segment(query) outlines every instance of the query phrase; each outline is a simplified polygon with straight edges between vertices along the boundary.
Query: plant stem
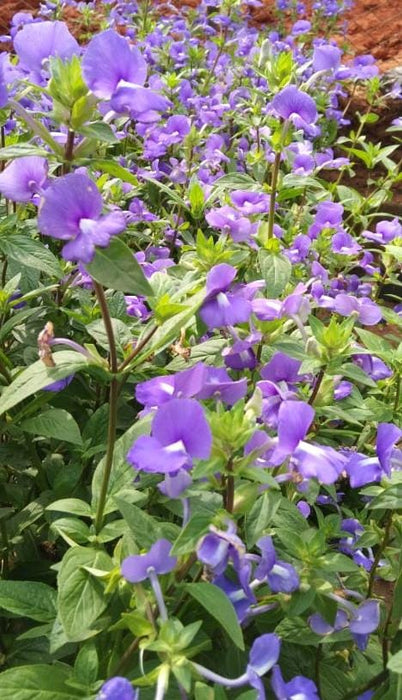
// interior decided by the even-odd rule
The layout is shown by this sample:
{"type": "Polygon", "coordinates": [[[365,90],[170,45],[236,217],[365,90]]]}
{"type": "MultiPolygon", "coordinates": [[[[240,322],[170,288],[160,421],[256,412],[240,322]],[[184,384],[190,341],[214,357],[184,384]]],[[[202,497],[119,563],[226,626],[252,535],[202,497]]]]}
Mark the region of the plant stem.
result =
{"type": "Polygon", "coordinates": [[[367,597],[368,598],[371,596],[373,588],[376,571],[382,555],[387,546],[389,542],[390,538],[392,523],[392,519],[393,515],[392,511],[388,511],[386,516],[384,536],[382,541],[379,546],[376,554],[370,571],[369,578],[367,597]]]}
{"type": "Polygon", "coordinates": [[[271,181],[270,204],[268,222],[267,241],[271,240],[273,237],[274,220],[275,212],[276,194],[278,178],[280,166],[281,154],[280,150],[275,153],[275,159],[273,165],[271,177],[271,181]]]}
{"type": "Polygon", "coordinates": [[[116,676],[121,674],[125,667],[127,662],[128,662],[134,652],[138,650],[139,645],[141,637],[136,637],[124,653],[120,660],[118,664],[113,670],[110,677],[116,676]]]}
{"type": "Polygon", "coordinates": [[[100,308],[108,340],[110,355],[110,369],[113,374],[117,374],[118,370],[116,346],[115,341],[113,328],[111,319],[103,287],[97,282],[93,280],[94,287],[100,308]]]}
{"type": "Polygon", "coordinates": [[[401,393],[402,377],[398,374],[396,378],[396,390],[394,402],[394,413],[396,414],[398,411],[401,393]]]}
{"type": "Polygon", "coordinates": [[[388,636],[388,631],[392,620],[394,600],[393,598],[388,610],[387,615],[384,626],[383,634],[382,639],[382,653],[383,667],[384,671],[386,671],[388,660],[389,643],[388,636]]]}
{"type": "Polygon", "coordinates": [[[6,522],[3,518],[0,522],[0,528],[3,545],[4,545],[5,553],[2,559],[2,568],[1,573],[4,574],[6,579],[9,571],[9,542],[6,522]]]}
{"type": "Polygon", "coordinates": [[[119,373],[126,368],[130,363],[141,351],[145,347],[149,341],[153,336],[157,330],[159,326],[154,326],[144,337],[138,344],[126,359],[122,362],[118,368],[119,373]]]}
{"type": "Polygon", "coordinates": [[[114,377],[110,383],[109,398],[109,413],[108,422],[107,449],[100,493],[95,520],[95,529],[97,534],[102,527],[104,510],[106,502],[108,487],[113,464],[114,447],[116,436],[117,412],[118,386],[118,380],[114,377]]]}
{"type": "Polygon", "coordinates": [[[313,390],[310,397],[308,401],[309,405],[313,405],[314,402],[317,396],[323,380],[325,375],[325,367],[324,367],[322,368],[321,368],[315,380],[313,390]]]}
{"type": "Polygon", "coordinates": [[[377,686],[386,679],[388,675],[388,671],[382,671],[371,679],[370,681],[356,688],[342,696],[341,700],[355,700],[358,696],[362,694],[366,691],[377,686]]]}
{"type": "Polygon", "coordinates": [[[0,349],[0,372],[3,376],[8,384],[11,384],[12,380],[12,376],[6,364],[3,360],[2,356],[6,357],[0,349]]]}
{"type": "Polygon", "coordinates": [[[232,459],[229,459],[227,466],[228,475],[227,475],[225,488],[223,500],[224,500],[224,506],[228,513],[233,513],[234,503],[234,484],[233,467],[233,463],[232,459]]]}
{"type": "Polygon", "coordinates": [[[318,644],[316,651],[315,664],[315,681],[317,688],[319,697],[320,695],[321,697],[320,670],[320,666],[322,655],[322,645],[318,644]]]}
{"type": "MultiPolygon", "coordinates": [[[[109,482],[113,464],[114,447],[116,436],[117,412],[118,390],[118,381],[117,377],[113,376],[110,384],[109,395],[109,412],[106,457],[100,493],[95,520],[95,529],[98,534],[102,526],[104,510],[106,501],[109,482]]],[[[108,339],[110,355],[110,371],[116,376],[118,372],[116,347],[112,323],[103,288],[101,285],[93,281],[95,290],[100,307],[105,328],[108,339]]]]}
{"type": "Polygon", "coordinates": [[[74,155],[74,148],[75,132],[70,129],[68,131],[66,145],[65,143],[64,159],[65,161],[63,167],[63,174],[67,174],[71,168],[71,163],[73,159],[74,155]]]}

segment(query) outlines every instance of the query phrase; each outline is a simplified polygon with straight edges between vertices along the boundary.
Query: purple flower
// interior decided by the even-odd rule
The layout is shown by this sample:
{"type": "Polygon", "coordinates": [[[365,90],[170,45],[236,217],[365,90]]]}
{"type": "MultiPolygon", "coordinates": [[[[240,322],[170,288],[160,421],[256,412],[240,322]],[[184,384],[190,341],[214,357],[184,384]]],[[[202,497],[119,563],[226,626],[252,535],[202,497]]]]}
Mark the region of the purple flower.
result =
{"type": "Polygon", "coordinates": [[[307,519],[309,516],[311,512],[311,508],[307,502],[306,501],[300,500],[296,505],[301,514],[307,519]]]}
{"type": "Polygon", "coordinates": [[[130,682],[124,677],[117,676],[110,679],[103,684],[96,700],[137,700],[138,696],[138,690],[134,690],[130,682]]]}
{"type": "Polygon", "coordinates": [[[197,394],[197,399],[205,399],[214,398],[222,401],[230,406],[234,404],[245,396],[247,389],[247,379],[244,377],[236,381],[231,379],[226,369],[222,368],[206,367],[206,374],[203,387],[197,394]]]}
{"type": "Polygon", "coordinates": [[[153,544],[148,553],[139,555],[132,555],[128,557],[122,562],[121,571],[123,577],[131,583],[138,583],[143,581],[149,577],[149,570],[151,569],[157,574],[166,574],[173,570],[177,562],[177,558],[170,555],[172,544],[166,539],[162,538],[153,544]]]}
{"type": "Polygon", "coordinates": [[[289,260],[292,264],[296,264],[302,261],[307,257],[309,250],[311,246],[311,241],[310,237],[304,234],[298,234],[293,241],[290,249],[284,251],[284,253],[289,260]]]}
{"type": "Polygon", "coordinates": [[[331,245],[333,252],[338,254],[347,255],[355,255],[361,250],[361,246],[353,239],[351,235],[346,232],[342,230],[333,235],[331,245]]]}
{"type": "Polygon", "coordinates": [[[275,299],[271,299],[257,298],[252,301],[252,309],[257,318],[262,321],[272,321],[286,317],[290,317],[302,323],[306,321],[310,313],[310,303],[308,298],[304,295],[305,289],[305,285],[298,285],[295,289],[292,294],[287,297],[282,301],[275,299]]]}
{"type": "Polygon", "coordinates": [[[58,380],[44,387],[43,388],[44,391],[57,392],[61,391],[67,387],[72,381],[75,375],[73,374],[63,378],[65,379],[58,380]]]}
{"type": "Polygon", "coordinates": [[[334,391],[334,400],[341,400],[345,398],[350,395],[353,389],[353,384],[350,382],[345,380],[341,380],[335,384],[334,391]]]}
{"type": "Polygon", "coordinates": [[[249,585],[242,585],[221,574],[213,579],[213,583],[223,591],[231,602],[235,609],[238,620],[241,624],[252,616],[252,608],[257,602],[256,598],[249,585]]]}
{"type": "Polygon", "coordinates": [[[378,457],[368,457],[364,454],[355,452],[350,455],[345,467],[350,479],[351,487],[356,488],[368,483],[380,481],[384,475],[389,477],[391,473],[394,454],[395,445],[402,437],[402,430],[393,424],[389,423],[380,423],[377,430],[376,451],[378,457]]]}
{"type": "Polygon", "coordinates": [[[264,675],[272,668],[279,658],[280,648],[280,639],[274,634],[264,634],[257,638],[252,645],[249,656],[249,662],[247,666],[246,673],[248,677],[250,685],[257,690],[257,700],[265,700],[265,694],[264,687],[260,679],[264,675]]]}
{"type": "Polygon", "coordinates": [[[374,381],[379,381],[391,377],[393,373],[391,369],[379,358],[369,354],[354,354],[352,358],[355,364],[362,368],[374,381]]]}
{"type": "Polygon", "coordinates": [[[222,676],[194,662],[192,664],[196,671],[203,677],[208,680],[223,686],[231,688],[236,688],[248,684],[257,690],[257,700],[264,700],[265,696],[264,687],[260,679],[264,675],[272,668],[279,658],[280,648],[280,641],[276,634],[264,634],[257,638],[252,645],[249,656],[249,660],[246,668],[246,672],[238,678],[232,679],[222,676]]]}
{"type": "Polygon", "coordinates": [[[139,296],[125,296],[126,308],[127,314],[136,318],[143,322],[149,319],[152,314],[145,304],[145,297],[139,296]]]}
{"type": "Polygon", "coordinates": [[[376,630],[380,621],[380,604],[378,600],[365,600],[355,611],[350,622],[349,627],[353,637],[358,647],[362,651],[366,650],[369,634],[376,630]]]}
{"type": "Polygon", "coordinates": [[[204,323],[210,328],[217,328],[247,322],[251,314],[251,304],[243,292],[242,288],[238,288],[237,290],[229,291],[232,283],[236,275],[236,269],[228,264],[223,263],[213,267],[207,275],[206,286],[206,298],[200,310],[200,316],[204,323]]]}
{"type": "Polygon", "coordinates": [[[33,195],[39,193],[46,181],[48,173],[48,163],[46,159],[38,156],[26,156],[12,161],[0,175],[0,192],[8,199],[18,202],[27,202],[32,201],[33,195]]]}
{"type": "Polygon", "coordinates": [[[189,118],[183,115],[175,115],[168,118],[165,126],[161,129],[158,137],[158,141],[166,146],[169,146],[177,143],[181,143],[190,131],[191,123],[189,118]]]}
{"type": "Polygon", "coordinates": [[[363,231],[361,235],[366,238],[385,245],[389,243],[396,238],[402,237],[402,227],[397,218],[395,218],[391,221],[385,220],[377,223],[375,232],[367,231],[363,231]]]}
{"type": "Polygon", "coordinates": [[[324,229],[336,229],[342,222],[342,218],[344,209],[341,204],[328,201],[320,203],[317,207],[317,209],[313,224],[309,227],[308,234],[309,236],[314,239],[318,237],[319,233],[324,229]]]}
{"type": "Polygon", "coordinates": [[[127,460],[133,467],[147,472],[166,473],[174,473],[183,467],[191,467],[193,458],[202,459],[207,459],[210,454],[212,442],[212,435],[202,407],[194,399],[175,399],[161,406],[156,413],[152,423],[152,436],[142,436],[134,443],[127,456],[127,460]]]}
{"type": "Polygon", "coordinates": [[[231,200],[234,206],[241,212],[246,215],[250,215],[260,213],[265,213],[269,211],[270,200],[270,196],[264,193],[251,191],[236,190],[231,193],[231,200]]]}
{"type": "Polygon", "coordinates": [[[310,31],[311,27],[311,23],[307,20],[297,20],[292,27],[291,31],[292,35],[297,36],[301,35],[310,31]]]}
{"type": "Polygon", "coordinates": [[[333,301],[330,307],[339,314],[348,318],[354,311],[358,316],[358,320],[364,325],[376,325],[382,318],[382,312],[379,306],[373,301],[365,297],[359,298],[346,294],[338,294],[333,301]]]}
{"type": "Polygon", "coordinates": [[[319,613],[315,613],[309,617],[309,623],[311,628],[316,634],[321,635],[327,635],[341,630],[345,628],[348,624],[348,617],[347,613],[343,610],[338,610],[336,614],[335,620],[333,625],[331,625],[325,621],[319,613]]]}
{"type": "Polygon", "coordinates": [[[313,54],[313,68],[314,72],[325,70],[332,71],[336,70],[340,65],[342,51],[336,46],[329,44],[322,44],[315,47],[313,54]]]}
{"type": "Polygon", "coordinates": [[[261,368],[260,373],[262,378],[273,382],[279,382],[284,381],[288,383],[292,383],[300,381],[303,378],[298,374],[302,363],[300,361],[290,357],[283,353],[277,351],[273,356],[269,362],[261,368]]]}
{"type": "Polygon", "coordinates": [[[297,394],[293,391],[284,383],[277,384],[270,381],[264,380],[256,383],[256,386],[260,389],[263,398],[262,403],[262,409],[261,418],[266,425],[273,429],[277,429],[279,409],[283,401],[293,399],[297,399],[297,394]]]}
{"type": "Polygon", "coordinates": [[[124,230],[126,224],[123,214],[117,210],[102,217],[103,201],[101,195],[93,181],[83,174],[79,173],[71,173],[54,181],[45,191],[43,195],[43,201],[39,209],[38,226],[42,234],[63,240],[70,241],[62,248],[62,255],[66,260],[79,261],[90,263],[95,253],[95,246],[107,247],[111,236],[124,230]]]}
{"type": "Polygon", "coordinates": [[[293,85],[288,85],[275,95],[272,101],[271,105],[275,112],[284,119],[292,121],[297,128],[301,128],[309,133],[312,125],[316,122],[318,115],[315,102],[307,93],[303,92],[293,85]]]}
{"type": "Polygon", "coordinates": [[[235,340],[232,346],[223,349],[222,354],[226,366],[232,369],[238,370],[245,369],[254,369],[258,363],[253,348],[261,339],[261,333],[252,333],[245,339],[241,340],[234,336],[235,340]]]}
{"type": "Polygon", "coordinates": [[[8,97],[7,82],[5,65],[7,61],[7,54],[4,52],[0,54],[0,109],[4,108],[8,101],[8,97]]]}
{"type": "Polygon", "coordinates": [[[314,410],[309,404],[299,401],[286,400],[281,403],[278,415],[278,437],[271,440],[271,444],[274,449],[265,456],[269,464],[280,465],[287,457],[291,456],[291,465],[305,478],[315,477],[323,483],[328,484],[335,482],[345,465],[346,459],[332,448],[324,445],[309,443],[303,439],[306,435],[314,417],[314,410]]]}
{"type": "Polygon", "coordinates": [[[261,558],[255,572],[255,576],[258,580],[262,580],[266,579],[273,593],[279,592],[290,593],[298,589],[300,584],[299,577],[294,567],[288,563],[277,559],[271,536],[266,536],[258,539],[257,546],[262,552],[261,558]]]}
{"type": "Polygon", "coordinates": [[[96,35],[89,43],[82,61],[84,78],[92,92],[101,99],[110,99],[115,92],[120,82],[122,81],[140,86],[144,85],[147,74],[147,65],[140,51],[135,47],[130,47],[129,42],[113,30],[109,29],[96,35]]]}
{"type": "Polygon", "coordinates": [[[271,686],[276,696],[277,700],[320,700],[319,697],[317,687],[313,681],[303,676],[296,676],[289,682],[284,681],[279,665],[275,665],[272,672],[271,681],[271,686]]]}
{"type": "Polygon", "coordinates": [[[96,96],[102,99],[111,100],[111,108],[118,113],[129,113],[132,118],[146,122],[159,119],[157,112],[165,110],[169,106],[169,101],[149,88],[144,88],[147,72],[147,65],[138,48],[130,47],[126,40],[113,30],[109,29],[95,36],[90,42],[84,55],[82,64],[84,77],[88,86],[96,96]]]}
{"type": "Polygon", "coordinates": [[[341,521],[341,530],[345,532],[349,533],[350,537],[344,537],[339,540],[339,550],[345,554],[351,556],[357,565],[362,567],[368,571],[370,571],[372,567],[374,559],[374,556],[371,548],[366,548],[367,554],[359,547],[359,538],[364,533],[364,529],[360,522],[353,518],[348,518],[341,521]]]}
{"type": "Polygon", "coordinates": [[[181,469],[175,474],[166,473],[164,480],[158,484],[158,488],[162,494],[171,499],[179,498],[185,490],[192,484],[192,478],[185,469],[181,469]]]}
{"type": "Polygon", "coordinates": [[[249,241],[252,234],[256,232],[256,225],[251,223],[249,219],[241,215],[239,211],[227,205],[218,208],[212,209],[207,213],[205,218],[210,226],[218,229],[232,237],[235,242],[242,242],[249,241]]]}
{"type": "Polygon", "coordinates": [[[60,21],[44,21],[44,22],[25,24],[23,28],[17,33],[14,39],[14,49],[19,58],[20,66],[40,78],[41,73],[44,67],[44,61],[53,55],[65,60],[71,59],[73,55],[79,53],[79,45],[68,29],[66,24],[60,21]]]}
{"type": "Polygon", "coordinates": [[[175,374],[176,375],[155,377],[147,381],[138,383],[136,387],[136,400],[148,408],[154,408],[166,403],[175,398],[192,398],[200,392],[204,384],[206,368],[202,363],[199,363],[191,368],[175,374]]]}
{"type": "Polygon", "coordinates": [[[370,54],[365,55],[358,56],[353,59],[351,69],[351,77],[355,78],[359,80],[364,80],[369,79],[379,74],[379,69],[375,62],[375,58],[370,54]]]}
{"type": "Polygon", "coordinates": [[[380,423],[377,430],[376,451],[383,472],[389,477],[391,473],[391,460],[395,444],[402,439],[402,429],[391,423],[380,423]]]}
{"type": "Polygon", "coordinates": [[[213,526],[210,526],[210,532],[202,538],[197,548],[197,557],[201,562],[209,567],[217,577],[224,572],[230,560],[232,560],[236,571],[239,572],[246,553],[246,549],[244,544],[240,538],[236,535],[236,526],[232,521],[228,521],[227,526],[227,531],[219,530],[213,526]]]}

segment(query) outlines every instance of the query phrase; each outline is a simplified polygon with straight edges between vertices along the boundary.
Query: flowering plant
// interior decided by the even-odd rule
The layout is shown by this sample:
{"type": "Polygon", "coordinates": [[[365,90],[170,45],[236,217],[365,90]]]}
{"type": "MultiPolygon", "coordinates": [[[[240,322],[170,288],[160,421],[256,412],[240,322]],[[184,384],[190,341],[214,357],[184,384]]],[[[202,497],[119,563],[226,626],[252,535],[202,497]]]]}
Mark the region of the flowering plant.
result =
{"type": "Polygon", "coordinates": [[[139,698],[334,700],[400,697],[402,667],[400,647],[401,606],[402,484],[401,220],[383,211],[400,176],[400,160],[393,156],[400,142],[400,119],[389,130],[390,145],[370,143],[364,131],[382,100],[377,66],[370,55],[349,60],[332,37],[340,33],[347,0],[318,0],[309,19],[304,3],[277,0],[278,30],[252,24],[258,0],[201,0],[196,10],[116,0],[103,2],[47,1],[36,15],[18,12],[11,25],[12,52],[0,54],[0,317],[0,609],[1,649],[0,696],[2,700],[131,700],[139,698]],[[368,110],[350,130],[344,98],[361,85],[367,90],[368,110]],[[361,161],[372,175],[368,197],[353,187],[354,168],[361,161]],[[81,16],[84,35],[65,20],[71,7],[81,16]]]}

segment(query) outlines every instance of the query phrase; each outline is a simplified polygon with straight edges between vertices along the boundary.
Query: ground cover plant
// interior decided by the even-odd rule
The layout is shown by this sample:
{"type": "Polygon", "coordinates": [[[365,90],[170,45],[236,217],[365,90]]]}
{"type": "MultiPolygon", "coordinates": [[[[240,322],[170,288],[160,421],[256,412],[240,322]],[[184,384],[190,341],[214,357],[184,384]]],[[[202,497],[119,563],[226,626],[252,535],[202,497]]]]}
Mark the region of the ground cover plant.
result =
{"type": "Polygon", "coordinates": [[[259,1],[203,0],[196,9],[125,1],[86,3],[47,1],[37,16],[18,12],[11,25],[12,51],[0,53],[0,262],[0,495],[1,560],[0,596],[1,700],[121,699],[146,698],[333,700],[402,698],[402,610],[401,289],[402,224],[386,210],[400,176],[401,117],[393,120],[387,145],[368,139],[364,128],[376,122],[375,106],[400,94],[399,85],[383,87],[372,56],[351,57],[340,40],[346,3],[341,0],[316,0],[307,21],[303,3],[278,0],[275,27],[253,27],[252,14],[259,1]],[[349,124],[350,95],[364,88],[368,107],[349,124]],[[367,168],[368,196],[352,186],[356,163],[367,168]],[[66,5],[80,10],[80,26],[61,21],[66,5]]]}

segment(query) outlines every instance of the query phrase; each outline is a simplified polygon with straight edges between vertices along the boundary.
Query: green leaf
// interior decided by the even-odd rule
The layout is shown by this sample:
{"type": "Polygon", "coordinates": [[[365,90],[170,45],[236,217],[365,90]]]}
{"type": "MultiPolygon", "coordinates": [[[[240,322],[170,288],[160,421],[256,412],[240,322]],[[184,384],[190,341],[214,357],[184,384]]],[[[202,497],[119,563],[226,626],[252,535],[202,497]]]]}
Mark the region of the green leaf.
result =
{"type": "Polygon", "coordinates": [[[61,279],[63,272],[55,256],[39,241],[21,233],[9,235],[2,235],[0,238],[0,249],[3,254],[16,261],[22,265],[40,270],[51,276],[61,279]]]}
{"type": "Polygon", "coordinates": [[[384,359],[386,359],[392,356],[392,348],[389,343],[377,335],[369,331],[360,328],[356,328],[356,331],[366,348],[372,353],[384,359]]]}
{"type": "MultiPolygon", "coordinates": [[[[112,160],[96,160],[90,162],[94,170],[100,170],[112,176],[130,184],[134,186],[138,186],[138,181],[136,177],[128,170],[112,160]]],[[[77,153],[78,155],[78,148],[77,153]]]]}
{"type": "Polygon", "coordinates": [[[363,369],[357,365],[350,363],[341,366],[340,371],[344,376],[355,381],[367,386],[374,387],[376,386],[376,382],[369,377],[363,369]]]}
{"type": "Polygon", "coordinates": [[[402,246],[390,245],[388,245],[384,247],[386,252],[387,253],[393,256],[398,262],[402,262],[402,246]]]}
{"type": "MultiPolygon", "coordinates": [[[[115,341],[117,348],[122,352],[127,344],[132,342],[132,332],[128,326],[122,321],[116,318],[111,318],[115,341]]],[[[96,340],[97,344],[107,350],[109,349],[109,343],[103,320],[100,319],[90,323],[86,327],[87,332],[96,340]]]]}
{"type": "Polygon", "coordinates": [[[259,498],[255,502],[246,517],[246,539],[248,547],[252,547],[262,535],[272,520],[281,504],[282,497],[280,493],[272,491],[267,491],[259,498]]]}
{"type": "Polygon", "coordinates": [[[89,543],[91,532],[87,524],[77,518],[69,517],[64,517],[56,520],[51,523],[51,530],[55,532],[59,535],[66,541],[68,545],[72,547],[78,544],[84,544],[89,543]]]}
{"type": "MultiPolygon", "coordinates": [[[[108,485],[108,492],[105,510],[105,513],[110,513],[117,510],[117,506],[112,498],[125,489],[130,487],[131,491],[135,492],[133,485],[133,468],[127,461],[126,457],[129,450],[137,438],[144,434],[149,433],[152,417],[148,415],[134,424],[116,441],[113,456],[113,464],[111,474],[108,485]]],[[[105,457],[103,457],[96,467],[93,477],[92,484],[92,507],[95,513],[100,493],[105,465],[105,457]]]]}
{"type": "Polygon", "coordinates": [[[20,427],[26,432],[71,443],[78,445],[82,445],[82,440],[79,427],[72,415],[63,409],[52,408],[33,418],[23,421],[20,427]]]}
{"type": "Polygon", "coordinates": [[[200,218],[204,210],[205,202],[205,198],[204,191],[197,179],[192,179],[189,186],[188,195],[191,208],[191,212],[192,216],[196,219],[200,218]]]}
{"type": "Polygon", "coordinates": [[[271,253],[261,248],[258,252],[258,260],[262,275],[266,283],[266,293],[269,298],[277,298],[284,290],[291,277],[292,266],[289,260],[283,255],[271,253]]]}
{"type": "Polygon", "coordinates": [[[71,678],[71,670],[68,666],[37,664],[30,666],[20,666],[9,669],[0,674],[0,696],[2,700],[72,700],[75,698],[83,698],[82,688],[76,688],[65,683],[71,678]]]}
{"type": "Polygon", "coordinates": [[[86,266],[89,273],[95,280],[106,287],[120,291],[128,294],[149,296],[152,295],[152,289],[144,275],[141,267],[135,258],[133,252],[121,239],[114,237],[107,248],[97,248],[93,261],[86,266]]]}
{"type": "Polygon", "coordinates": [[[85,640],[95,635],[98,631],[94,625],[97,619],[107,607],[107,599],[105,593],[105,585],[99,578],[92,576],[84,567],[109,571],[113,568],[112,559],[103,551],[78,546],[72,548],[64,555],[58,575],[58,588],[59,592],[58,603],[60,620],[68,640],[76,642],[85,640]]]}
{"type": "Polygon", "coordinates": [[[191,518],[184,528],[181,531],[171,551],[171,556],[181,556],[194,551],[199,540],[208,530],[209,525],[211,521],[211,515],[208,513],[197,513],[191,517],[191,518]]]}
{"type": "Polygon", "coordinates": [[[79,651],[74,664],[74,672],[77,679],[85,685],[90,685],[96,682],[98,676],[99,666],[98,653],[95,644],[93,640],[90,640],[84,644],[79,651]]]}
{"type": "Polygon", "coordinates": [[[337,185],[337,193],[339,197],[339,200],[345,208],[351,211],[358,212],[362,207],[365,202],[365,200],[359,192],[353,188],[342,185],[337,185]]]}
{"type": "Polygon", "coordinates": [[[80,133],[86,136],[94,139],[100,142],[105,143],[114,144],[119,142],[119,140],[116,136],[113,130],[109,125],[102,121],[98,121],[87,124],[79,129],[80,133]]]}
{"type": "Polygon", "coordinates": [[[23,616],[39,622],[50,622],[54,620],[56,616],[56,593],[54,589],[44,583],[33,581],[0,580],[0,608],[17,615],[23,616]]]}
{"type": "Polygon", "coordinates": [[[51,368],[47,367],[42,360],[39,360],[22,371],[11,384],[3,392],[1,396],[0,410],[0,414],[4,413],[9,410],[28,397],[52,383],[68,376],[88,366],[88,359],[80,353],[70,350],[68,351],[61,351],[53,354],[53,358],[56,366],[51,368]]]}
{"type": "Polygon", "coordinates": [[[0,328],[0,342],[7,338],[8,334],[16,327],[23,323],[27,319],[33,315],[38,313],[38,309],[26,308],[13,314],[0,328]]]}
{"type": "Polygon", "coordinates": [[[133,534],[136,541],[140,547],[149,547],[153,545],[156,540],[163,536],[161,528],[155,519],[146,512],[137,506],[115,497],[114,499],[123,517],[133,534]]]}
{"type": "Polygon", "coordinates": [[[142,637],[151,635],[154,631],[152,624],[137,611],[132,611],[128,613],[122,613],[121,618],[113,627],[113,629],[129,629],[134,636],[142,637]]]}
{"type": "Polygon", "coordinates": [[[213,687],[207,685],[203,683],[196,681],[194,691],[194,696],[195,700],[215,700],[215,695],[213,687]]]}
{"type": "Polygon", "coordinates": [[[388,488],[387,488],[370,502],[367,507],[370,509],[380,509],[397,510],[402,508],[402,484],[396,484],[388,488]]]}
{"type": "Polygon", "coordinates": [[[400,650],[390,658],[387,664],[387,669],[394,673],[401,674],[402,674],[402,650],[400,650]]]}
{"type": "Polygon", "coordinates": [[[143,179],[150,183],[159,190],[163,191],[167,195],[170,200],[174,202],[181,207],[184,211],[188,211],[189,209],[184,199],[178,194],[176,190],[144,173],[141,174],[142,179],[143,179]]]}
{"type": "Polygon", "coordinates": [[[0,160],[13,160],[20,157],[31,156],[48,157],[49,153],[43,148],[37,147],[31,143],[27,143],[17,143],[6,147],[0,148],[0,160]]]}
{"type": "Polygon", "coordinates": [[[90,506],[84,501],[80,499],[76,498],[67,498],[58,500],[52,503],[47,506],[46,510],[54,512],[58,512],[67,513],[75,515],[82,517],[92,517],[92,512],[90,506]]]}
{"type": "Polygon", "coordinates": [[[164,349],[179,337],[181,330],[189,325],[202,303],[205,295],[204,291],[192,296],[192,305],[187,307],[182,311],[166,321],[159,327],[153,337],[151,344],[147,345],[142,353],[140,353],[130,365],[130,369],[142,363],[149,356],[164,349]]]}
{"type": "Polygon", "coordinates": [[[244,644],[242,631],[238,621],[234,607],[224,592],[212,583],[200,582],[202,583],[190,583],[185,586],[186,591],[205,608],[208,613],[216,619],[239,649],[244,650],[244,644]]]}

